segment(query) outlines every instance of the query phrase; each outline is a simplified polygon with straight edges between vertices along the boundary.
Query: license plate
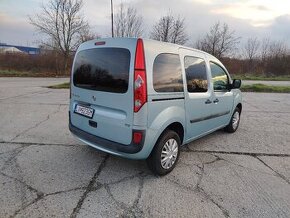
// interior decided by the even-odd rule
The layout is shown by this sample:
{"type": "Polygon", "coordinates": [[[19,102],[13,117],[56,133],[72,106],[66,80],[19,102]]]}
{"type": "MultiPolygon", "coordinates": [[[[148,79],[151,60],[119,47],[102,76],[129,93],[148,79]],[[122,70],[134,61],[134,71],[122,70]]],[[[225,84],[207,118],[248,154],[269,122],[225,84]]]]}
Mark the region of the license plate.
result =
{"type": "Polygon", "coordinates": [[[94,109],[87,107],[79,105],[76,105],[75,110],[74,108],[74,113],[76,113],[84,116],[90,118],[92,118],[94,113],[94,109]]]}

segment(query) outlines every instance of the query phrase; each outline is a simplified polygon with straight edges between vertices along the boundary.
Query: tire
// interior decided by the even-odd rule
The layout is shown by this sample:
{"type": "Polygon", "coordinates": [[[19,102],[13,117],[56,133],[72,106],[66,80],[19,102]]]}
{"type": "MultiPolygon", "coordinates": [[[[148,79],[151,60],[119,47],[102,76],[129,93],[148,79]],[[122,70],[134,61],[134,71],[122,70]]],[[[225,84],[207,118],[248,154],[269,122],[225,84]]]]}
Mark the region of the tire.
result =
{"type": "Polygon", "coordinates": [[[225,131],[229,133],[234,133],[238,128],[240,122],[240,118],[241,112],[239,108],[237,106],[234,111],[230,121],[228,125],[224,128],[225,131]]]}
{"type": "Polygon", "coordinates": [[[160,137],[155,145],[155,146],[150,155],[147,159],[147,164],[150,170],[156,175],[161,175],[159,176],[165,175],[172,171],[175,167],[178,161],[180,153],[180,149],[181,141],[179,135],[175,132],[171,130],[166,130],[160,137]]]}

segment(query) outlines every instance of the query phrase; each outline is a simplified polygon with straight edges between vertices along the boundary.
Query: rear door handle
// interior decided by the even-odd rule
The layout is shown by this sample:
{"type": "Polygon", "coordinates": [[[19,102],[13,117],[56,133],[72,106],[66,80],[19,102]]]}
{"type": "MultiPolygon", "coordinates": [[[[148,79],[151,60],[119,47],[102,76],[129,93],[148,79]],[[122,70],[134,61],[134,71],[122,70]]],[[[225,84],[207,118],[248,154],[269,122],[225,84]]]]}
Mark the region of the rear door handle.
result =
{"type": "Polygon", "coordinates": [[[216,98],[213,102],[214,103],[218,103],[220,101],[216,98]]]}
{"type": "Polygon", "coordinates": [[[213,102],[209,99],[208,98],[205,102],[205,104],[211,104],[213,102]]]}

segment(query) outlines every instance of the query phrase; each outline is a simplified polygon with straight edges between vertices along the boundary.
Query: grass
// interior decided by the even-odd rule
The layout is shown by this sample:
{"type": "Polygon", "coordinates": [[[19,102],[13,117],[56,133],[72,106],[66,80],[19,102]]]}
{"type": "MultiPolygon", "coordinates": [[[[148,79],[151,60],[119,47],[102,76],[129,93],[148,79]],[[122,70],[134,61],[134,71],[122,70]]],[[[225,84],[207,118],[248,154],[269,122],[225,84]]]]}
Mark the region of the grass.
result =
{"type": "Polygon", "coordinates": [[[290,75],[280,76],[273,76],[257,75],[252,74],[244,75],[240,75],[236,74],[238,75],[232,75],[233,78],[245,80],[254,80],[271,81],[290,81],[290,75]]]}
{"type": "MultiPolygon", "coordinates": [[[[252,85],[244,85],[241,87],[241,91],[246,92],[258,92],[275,93],[290,93],[290,86],[276,86],[260,84],[254,84],[252,85]]],[[[69,89],[70,85],[70,84],[68,81],[67,83],[63,83],[55,85],[49,86],[46,88],[59,89],[69,89]]]]}
{"type": "Polygon", "coordinates": [[[68,82],[64,83],[63,83],[55,85],[47,86],[47,88],[56,89],[69,89],[70,87],[70,83],[68,82]]]}
{"type": "Polygon", "coordinates": [[[290,93],[290,86],[275,86],[271,85],[257,84],[254,84],[250,85],[244,85],[241,87],[241,91],[248,92],[258,92],[275,93],[290,93]]]}
{"type": "Polygon", "coordinates": [[[7,70],[1,70],[0,68],[0,77],[67,77],[70,75],[56,75],[56,73],[52,72],[48,72],[30,71],[25,71],[7,70]]]}
{"type": "Polygon", "coordinates": [[[27,71],[18,71],[10,70],[12,71],[8,70],[0,70],[0,77],[34,77],[38,75],[39,74],[27,71]]]}

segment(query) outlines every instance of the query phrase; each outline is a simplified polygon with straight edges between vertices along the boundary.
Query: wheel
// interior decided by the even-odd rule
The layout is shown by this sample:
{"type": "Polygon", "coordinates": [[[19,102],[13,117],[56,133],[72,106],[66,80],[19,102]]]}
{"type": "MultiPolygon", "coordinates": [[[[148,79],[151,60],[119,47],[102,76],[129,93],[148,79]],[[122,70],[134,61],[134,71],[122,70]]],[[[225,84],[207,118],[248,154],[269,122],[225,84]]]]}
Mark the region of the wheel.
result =
{"type": "Polygon", "coordinates": [[[176,165],[179,158],[181,141],[179,135],[175,132],[171,130],[167,130],[161,135],[147,160],[147,163],[149,168],[154,174],[159,175],[165,175],[172,171],[176,165]]]}
{"type": "Polygon", "coordinates": [[[240,115],[241,113],[239,108],[237,106],[237,109],[236,107],[232,116],[229,124],[225,127],[225,131],[231,133],[235,132],[238,128],[240,120],[240,115]]]}

